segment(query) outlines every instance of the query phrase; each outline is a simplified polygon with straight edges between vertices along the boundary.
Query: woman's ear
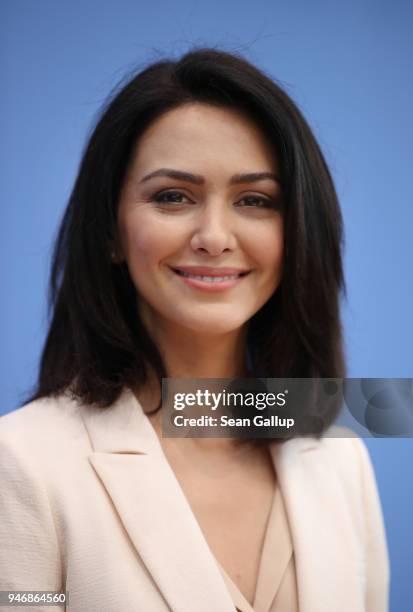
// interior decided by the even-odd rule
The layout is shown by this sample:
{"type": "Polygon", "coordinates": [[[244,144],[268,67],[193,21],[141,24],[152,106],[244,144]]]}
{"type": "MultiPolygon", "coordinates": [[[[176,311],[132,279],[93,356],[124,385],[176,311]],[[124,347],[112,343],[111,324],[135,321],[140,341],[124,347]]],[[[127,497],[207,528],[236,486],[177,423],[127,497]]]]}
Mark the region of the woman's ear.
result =
{"type": "Polygon", "coordinates": [[[118,241],[116,243],[112,242],[109,247],[109,249],[110,259],[113,264],[120,264],[124,262],[125,258],[123,254],[123,252],[118,241]]]}

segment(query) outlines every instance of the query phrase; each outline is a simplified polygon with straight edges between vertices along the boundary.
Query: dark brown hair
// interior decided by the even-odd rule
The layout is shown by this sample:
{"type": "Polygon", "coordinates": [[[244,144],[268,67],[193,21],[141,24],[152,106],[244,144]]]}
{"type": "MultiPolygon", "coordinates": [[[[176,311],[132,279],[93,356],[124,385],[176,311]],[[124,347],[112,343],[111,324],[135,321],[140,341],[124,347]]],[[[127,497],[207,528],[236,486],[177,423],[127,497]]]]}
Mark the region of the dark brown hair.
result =
{"type": "Polygon", "coordinates": [[[284,201],[285,252],[282,283],[272,297],[249,322],[248,345],[253,375],[264,377],[340,377],[345,375],[339,309],[339,296],[344,284],[341,258],[342,220],[333,182],[319,146],[298,108],[278,85],[255,67],[239,56],[211,49],[190,51],[178,60],[154,63],[133,77],[106,105],[86,147],[55,245],[50,286],[51,323],[43,351],[38,382],[33,398],[56,395],[70,387],[81,402],[107,406],[114,403],[125,385],[137,389],[146,383],[149,371],[154,371],[160,379],[167,375],[162,357],[138,315],[136,291],[125,263],[117,266],[111,261],[110,252],[116,238],[118,199],[132,152],[144,129],[164,113],[188,102],[202,102],[243,111],[258,124],[274,147],[280,162],[284,201]]]}

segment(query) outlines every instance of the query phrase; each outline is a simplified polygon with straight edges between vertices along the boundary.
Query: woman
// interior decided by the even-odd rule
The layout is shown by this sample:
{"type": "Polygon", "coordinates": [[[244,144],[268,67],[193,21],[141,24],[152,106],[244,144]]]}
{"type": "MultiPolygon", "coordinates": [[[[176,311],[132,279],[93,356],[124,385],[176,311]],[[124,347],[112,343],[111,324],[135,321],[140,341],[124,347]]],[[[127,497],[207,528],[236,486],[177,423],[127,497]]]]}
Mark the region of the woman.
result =
{"type": "MultiPolygon", "coordinates": [[[[1,590],[68,591],[70,611],[244,611],[387,611],[388,565],[382,518],[370,463],[360,440],[318,437],[236,444],[231,438],[162,438],[161,378],[342,377],[344,370],[338,300],[343,281],[341,258],[341,216],[330,174],[309,127],[289,97],[271,80],[240,57],[209,49],[188,53],[179,60],[156,63],[133,78],[109,103],[90,137],[57,241],[51,282],[53,315],[43,354],[38,387],[31,403],[1,419],[1,590]]],[[[333,423],[335,409],[325,416],[324,429],[333,423]]]]}

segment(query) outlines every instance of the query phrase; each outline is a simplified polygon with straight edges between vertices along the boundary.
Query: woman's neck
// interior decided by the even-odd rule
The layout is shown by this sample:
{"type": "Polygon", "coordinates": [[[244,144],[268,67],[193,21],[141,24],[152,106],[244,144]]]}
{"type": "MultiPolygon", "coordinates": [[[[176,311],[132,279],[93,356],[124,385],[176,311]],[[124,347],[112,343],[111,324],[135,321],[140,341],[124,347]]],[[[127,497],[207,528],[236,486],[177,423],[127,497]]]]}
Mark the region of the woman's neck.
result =
{"type": "MultiPolygon", "coordinates": [[[[143,318],[151,336],[156,344],[164,362],[168,378],[202,379],[207,378],[221,379],[226,378],[241,378],[247,376],[246,363],[247,327],[221,334],[217,333],[201,333],[178,326],[151,320],[151,314],[147,312],[143,318]]],[[[239,447],[236,440],[229,438],[217,438],[163,439],[161,420],[161,411],[155,408],[161,404],[161,391],[156,373],[151,373],[146,385],[136,393],[143,409],[148,415],[154,428],[162,442],[164,448],[177,445],[191,455],[208,450],[221,453],[224,458],[228,452],[232,454],[239,447]]]]}
{"type": "Polygon", "coordinates": [[[164,360],[169,377],[176,378],[239,378],[245,376],[245,349],[246,345],[245,332],[241,330],[224,334],[197,334],[190,331],[174,330],[157,338],[157,342],[164,360]]]}
{"type": "MultiPolygon", "coordinates": [[[[156,330],[150,330],[151,335],[156,344],[165,364],[167,374],[169,378],[192,379],[204,379],[241,378],[247,376],[245,359],[246,347],[246,328],[240,329],[224,334],[199,334],[183,328],[171,327],[167,329],[158,326],[156,330]]],[[[139,398],[145,412],[150,412],[160,403],[161,393],[157,376],[152,372],[145,387],[139,390],[139,398]]]]}

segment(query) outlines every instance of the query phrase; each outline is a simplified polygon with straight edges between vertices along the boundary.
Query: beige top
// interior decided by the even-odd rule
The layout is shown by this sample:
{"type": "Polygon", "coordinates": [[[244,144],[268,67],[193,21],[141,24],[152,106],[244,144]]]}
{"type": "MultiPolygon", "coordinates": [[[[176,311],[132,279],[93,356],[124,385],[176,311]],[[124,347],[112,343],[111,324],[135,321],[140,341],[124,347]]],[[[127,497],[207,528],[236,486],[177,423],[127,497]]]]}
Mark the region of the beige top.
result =
{"type": "Polygon", "coordinates": [[[274,497],[267,526],[259,568],[255,597],[252,607],[232,580],[218,563],[235,607],[240,612],[291,612],[298,612],[298,598],[294,557],[291,537],[285,508],[281,492],[277,485],[274,493],[274,497]]]}

